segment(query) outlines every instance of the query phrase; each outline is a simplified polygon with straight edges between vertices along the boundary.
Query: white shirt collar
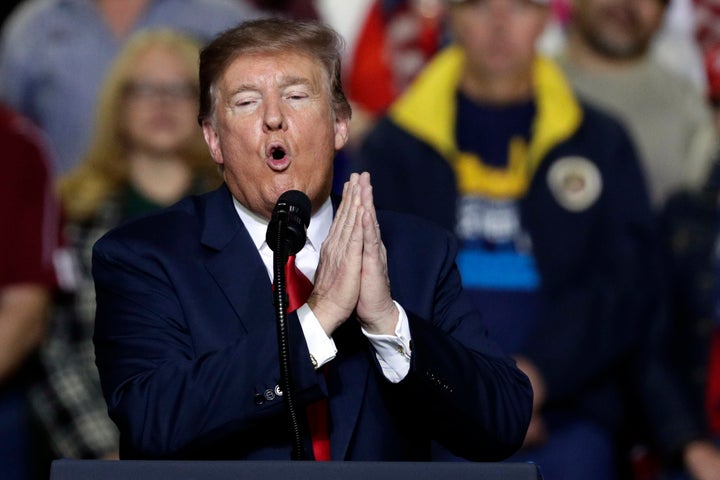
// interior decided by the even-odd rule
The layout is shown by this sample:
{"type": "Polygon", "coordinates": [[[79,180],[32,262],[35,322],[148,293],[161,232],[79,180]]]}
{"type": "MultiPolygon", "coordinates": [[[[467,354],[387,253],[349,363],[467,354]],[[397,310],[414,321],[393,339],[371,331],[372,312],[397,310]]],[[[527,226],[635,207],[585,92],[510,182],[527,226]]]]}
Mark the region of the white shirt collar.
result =
{"type": "MultiPolygon", "coordinates": [[[[309,246],[317,252],[319,252],[322,243],[328,234],[332,223],[333,214],[332,203],[329,197],[311,218],[307,233],[306,247],[309,246]]],[[[238,214],[248,231],[258,251],[268,247],[266,241],[266,234],[269,221],[253,212],[243,205],[233,196],[233,203],[238,214]]]]}

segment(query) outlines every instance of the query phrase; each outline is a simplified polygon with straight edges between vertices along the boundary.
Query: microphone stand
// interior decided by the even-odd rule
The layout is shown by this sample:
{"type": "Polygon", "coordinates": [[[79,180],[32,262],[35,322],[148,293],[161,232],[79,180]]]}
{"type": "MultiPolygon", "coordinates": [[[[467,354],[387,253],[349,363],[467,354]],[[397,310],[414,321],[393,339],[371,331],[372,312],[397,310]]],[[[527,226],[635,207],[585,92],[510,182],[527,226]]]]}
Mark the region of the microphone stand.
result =
{"type": "Polygon", "coordinates": [[[287,300],[285,267],[288,257],[288,249],[284,242],[282,233],[286,228],[286,222],[280,218],[275,241],[275,247],[273,254],[274,284],[274,303],[277,321],[278,342],[280,366],[280,384],[283,394],[283,400],[286,406],[290,431],[292,436],[292,445],[291,460],[305,460],[309,459],[303,447],[303,430],[296,406],[294,388],[291,371],[289,332],[287,320],[287,300]]]}

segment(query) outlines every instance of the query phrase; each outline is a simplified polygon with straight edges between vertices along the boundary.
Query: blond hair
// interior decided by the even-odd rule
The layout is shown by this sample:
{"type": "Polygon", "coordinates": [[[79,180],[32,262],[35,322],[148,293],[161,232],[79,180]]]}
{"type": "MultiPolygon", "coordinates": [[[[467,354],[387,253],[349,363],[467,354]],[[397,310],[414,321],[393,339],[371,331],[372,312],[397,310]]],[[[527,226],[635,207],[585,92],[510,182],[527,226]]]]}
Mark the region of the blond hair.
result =
{"type": "MultiPolygon", "coordinates": [[[[59,193],[69,220],[82,221],[92,217],[103,202],[126,187],[129,183],[128,148],[123,127],[124,92],[137,59],[147,51],[157,48],[165,48],[175,53],[186,66],[188,78],[197,84],[197,72],[200,44],[192,37],[170,29],[154,29],[137,33],[130,39],[109,70],[99,95],[94,124],[95,128],[87,152],[76,167],[58,181],[59,193]]],[[[181,154],[192,170],[195,178],[202,182],[207,179],[210,183],[214,177],[219,184],[219,176],[202,137],[201,130],[198,128],[197,137],[192,139],[181,154]]]]}

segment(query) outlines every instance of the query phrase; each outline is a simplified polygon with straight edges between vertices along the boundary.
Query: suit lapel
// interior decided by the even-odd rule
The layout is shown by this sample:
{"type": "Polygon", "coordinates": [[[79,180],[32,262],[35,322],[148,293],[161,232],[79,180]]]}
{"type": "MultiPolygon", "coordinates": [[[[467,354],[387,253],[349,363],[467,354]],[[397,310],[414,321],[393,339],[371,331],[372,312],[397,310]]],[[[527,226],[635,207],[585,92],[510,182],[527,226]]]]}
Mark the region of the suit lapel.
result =
{"type": "Polygon", "coordinates": [[[225,294],[247,331],[253,330],[259,319],[270,318],[274,315],[271,284],[267,271],[253,242],[235,210],[229,190],[223,185],[209,196],[205,208],[204,227],[201,242],[215,252],[209,256],[206,262],[206,268],[225,294]]]}

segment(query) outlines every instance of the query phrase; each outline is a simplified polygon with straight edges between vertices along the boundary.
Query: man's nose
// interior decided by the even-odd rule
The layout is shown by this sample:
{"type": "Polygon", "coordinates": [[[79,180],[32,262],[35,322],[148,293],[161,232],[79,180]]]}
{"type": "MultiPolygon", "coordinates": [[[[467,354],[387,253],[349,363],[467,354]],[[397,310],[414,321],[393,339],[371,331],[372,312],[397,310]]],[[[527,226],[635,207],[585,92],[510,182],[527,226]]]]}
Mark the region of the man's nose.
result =
{"type": "Polygon", "coordinates": [[[263,120],[265,129],[269,131],[282,130],[286,127],[285,122],[282,104],[280,99],[266,99],[264,105],[263,120]]]}

